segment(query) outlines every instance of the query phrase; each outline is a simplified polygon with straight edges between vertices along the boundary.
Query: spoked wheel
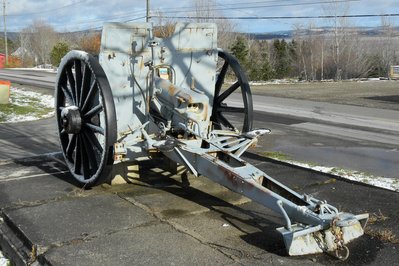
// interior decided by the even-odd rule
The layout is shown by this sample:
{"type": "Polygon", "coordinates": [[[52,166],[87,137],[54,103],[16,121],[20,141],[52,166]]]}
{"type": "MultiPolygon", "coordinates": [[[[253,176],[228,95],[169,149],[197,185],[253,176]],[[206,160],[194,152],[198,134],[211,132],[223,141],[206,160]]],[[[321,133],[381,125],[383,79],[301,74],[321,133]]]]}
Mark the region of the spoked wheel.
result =
{"type": "MultiPolygon", "coordinates": [[[[227,128],[243,132],[247,132],[252,129],[253,119],[253,111],[252,96],[247,78],[243,70],[235,57],[228,53],[220,49],[218,52],[219,59],[223,60],[223,66],[218,74],[215,89],[212,115],[211,120],[214,124],[215,128],[220,129],[227,128]],[[240,121],[238,126],[234,126],[232,122],[225,115],[229,113],[243,114],[243,121],[240,121]],[[232,94],[238,90],[241,90],[242,103],[232,104],[229,107],[225,101],[227,99],[234,101],[232,94]],[[234,76],[232,85],[229,85],[225,90],[224,83],[230,67],[234,76]]],[[[239,97],[234,97],[236,102],[239,97]]]]}
{"type": "Polygon", "coordinates": [[[94,57],[84,52],[78,51],[70,51],[62,60],[58,72],[56,84],[55,101],[56,115],[61,148],[70,171],[76,180],[85,187],[90,187],[106,181],[112,169],[113,161],[113,145],[116,141],[117,136],[115,108],[111,89],[103,69],[94,57]]]}

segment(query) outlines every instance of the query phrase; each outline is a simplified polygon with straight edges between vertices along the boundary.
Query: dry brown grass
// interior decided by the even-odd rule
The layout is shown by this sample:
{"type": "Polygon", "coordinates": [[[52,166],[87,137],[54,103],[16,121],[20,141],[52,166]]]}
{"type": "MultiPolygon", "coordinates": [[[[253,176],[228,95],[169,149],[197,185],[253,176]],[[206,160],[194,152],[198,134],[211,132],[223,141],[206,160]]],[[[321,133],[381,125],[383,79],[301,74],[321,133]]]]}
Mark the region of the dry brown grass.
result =
{"type": "Polygon", "coordinates": [[[376,230],[372,229],[369,228],[368,230],[367,228],[365,233],[369,235],[378,239],[383,242],[387,242],[395,244],[399,244],[399,240],[396,236],[391,230],[387,229],[376,230]]]}
{"type": "Polygon", "coordinates": [[[371,213],[368,221],[368,224],[374,224],[376,223],[385,221],[389,219],[389,217],[384,215],[384,213],[383,215],[380,209],[379,212],[380,213],[371,213]]]}
{"type": "Polygon", "coordinates": [[[351,105],[397,110],[399,110],[399,106],[397,103],[372,99],[369,97],[384,96],[390,96],[399,95],[399,81],[369,81],[365,82],[347,81],[341,82],[311,82],[287,84],[274,84],[251,86],[251,90],[253,94],[257,94],[278,97],[299,99],[351,105]]]}

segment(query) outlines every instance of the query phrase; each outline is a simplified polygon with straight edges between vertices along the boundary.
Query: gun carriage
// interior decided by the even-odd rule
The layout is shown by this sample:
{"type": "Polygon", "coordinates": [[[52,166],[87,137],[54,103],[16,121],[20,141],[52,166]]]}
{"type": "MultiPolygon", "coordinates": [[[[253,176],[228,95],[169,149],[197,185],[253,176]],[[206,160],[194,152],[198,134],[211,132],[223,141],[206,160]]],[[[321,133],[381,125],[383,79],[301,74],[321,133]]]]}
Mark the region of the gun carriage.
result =
{"type": "Polygon", "coordinates": [[[282,235],[289,255],[301,255],[328,251],[333,252],[341,259],[347,258],[349,254],[346,243],[361,236],[369,214],[355,215],[341,212],[335,207],[324,201],[305,194],[299,194],[242,159],[241,155],[263,135],[270,132],[266,129],[252,129],[253,112],[251,91],[244,71],[233,56],[217,47],[217,30],[215,24],[203,23],[177,24],[171,37],[162,39],[154,37],[152,24],[109,23],[104,25],[99,60],[82,51],[71,51],[63,58],[59,68],[56,86],[56,116],[60,141],[65,160],[73,177],[83,186],[90,187],[106,182],[116,164],[150,155],[157,152],[183,166],[194,175],[202,175],[269,208],[282,216],[286,225],[277,229],[282,235]],[[225,103],[234,91],[242,94],[242,103],[238,106],[230,106],[225,103]],[[240,124],[232,123],[227,113],[242,113],[244,117],[240,124]],[[233,82],[227,83],[227,75],[233,82]]]}

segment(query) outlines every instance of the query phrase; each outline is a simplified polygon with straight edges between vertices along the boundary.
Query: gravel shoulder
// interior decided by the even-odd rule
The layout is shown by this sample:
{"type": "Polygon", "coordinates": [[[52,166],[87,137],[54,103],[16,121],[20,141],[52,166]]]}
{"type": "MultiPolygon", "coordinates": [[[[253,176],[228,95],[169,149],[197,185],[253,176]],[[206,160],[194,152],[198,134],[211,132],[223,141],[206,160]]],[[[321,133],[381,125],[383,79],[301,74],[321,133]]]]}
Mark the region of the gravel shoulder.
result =
{"type": "Polygon", "coordinates": [[[262,95],[278,97],[298,99],[351,105],[394,110],[399,110],[399,81],[388,80],[384,81],[353,81],[331,82],[315,82],[280,84],[254,85],[251,86],[252,93],[255,95],[262,95]]]}

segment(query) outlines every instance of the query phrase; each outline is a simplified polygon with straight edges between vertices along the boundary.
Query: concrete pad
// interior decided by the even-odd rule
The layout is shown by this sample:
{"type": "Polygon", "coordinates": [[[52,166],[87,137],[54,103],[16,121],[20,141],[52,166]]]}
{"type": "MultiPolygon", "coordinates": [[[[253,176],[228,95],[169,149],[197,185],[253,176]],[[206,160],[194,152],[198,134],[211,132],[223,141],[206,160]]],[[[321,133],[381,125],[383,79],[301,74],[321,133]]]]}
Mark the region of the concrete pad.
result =
{"type": "MultiPolygon", "coordinates": [[[[23,166],[40,176],[25,178],[13,177],[12,166],[7,164],[9,172],[0,182],[0,199],[11,207],[3,211],[8,223],[13,225],[13,229],[25,236],[28,242],[38,246],[39,261],[63,265],[96,265],[177,264],[204,264],[208,265],[233,264],[247,265],[266,264],[332,264],[336,261],[325,255],[292,258],[286,256],[282,239],[274,229],[283,224],[278,216],[267,209],[202,177],[197,178],[189,177],[191,187],[186,187],[179,177],[156,167],[157,161],[144,163],[147,167],[140,168],[141,178],[133,177],[129,179],[131,183],[117,186],[100,186],[90,190],[82,190],[65,181],[70,177],[68,173],[60,174],[60,178],[47,174],[59,166],[62,171],[62,164],[52,164],[50,159],[40,164],[40,160],[33,160],[20,165],[14,164],[17,170],[23,166]],[[14,202],[27,201],[19,205],[14,202]]],[[[373,230],[391,230],[396,234],[399,230],[395,218],[398,214],[395,205],[398,201],[399,194],[359,185],[354,185],[344,181],[324,182],[332,179],[327,176],[278,164],[249,155],[250,160],[261,169],[286,184],[297,189],[301,193],[307,193],[355,213],[369,212],[376,213],[380,210],[390,218],[372,225],[373,230]]],[[[354,265],[357,261],[367,264],[382,261],[390,262],[399,260],[398,255],[393,250],[396,244],[383,242],[378,238],[368,233],[349,246],[351,252],[350,263],[354,265]],[[381,258],[389,255],[390,259],[381,258]]]]}
{"type": "Polygon", "coordinates": [[[95,236],[123,229],[140,225],[154,221],[154,219],[152,215],[133,205],[115,195],[99,195],[91,197],[85,197],[85,191],[73,198],[52,202],[37,206],[28,208],[22,208],[14,210],[4,210],[3,212],[13,224],[17,225],[19,229],[32,243],[42,247],[46,247],[90,236],[95,236]]]}
{"type": "Polygon", "coordinates": [[[274,230],[281,224],[275,223],[276,217],[270,216],[274,221],[268,219],[264,219],[264,214],[259,215],[259,206],[257,206],[257,212],[248,211],[247,208],[255,203],[248,203],[238,207],[234,206],[224,207],[215,207],[212,211],[199,215],[192,215],[170,219],[170,222],[178,224],[183,228],[187,228],[187,232],[193,232],[193,234],[199,235],[230,256],[240,259],[252,257],[266,252],[285,256],[285,249],[283,241],[279,234],[274,230]]]}
{"type": "Polygon", "coordinates": [[[106,235],[102,235],[97,238],[79,243],[63,246],[49,250],[45,256],[46,260],[54,265],[228,265],[234,262],[234,261],[206,244],[201,243],[195,239],[181,232],[177,232],[172,226],[165,224],[154,224],[156,225],[143,226],[106,235]]]}
{"type": "Polygon", "coordinates": [[[55,175],[43,175],[24,179],[22,183],[21,180],[13,180],[5,182],[0,182],[0,207],[3,208],[31,206],[42,204],[47,201],[55,200],[61,197],[66,197],[70,194],[80,190],[75,186],[60,179],[55,175]]]}
{"type": "Polygon", "coordinates": [[[43,201],[49,200],[65,196],[78,189],[73,183],[65,182],[69,180],[72,181],[72,178],[69,174],[65,165],[55,156],[42,156],[25,159],[9,161],[0,165],[0,208],[15,206],[29,206],[38,204],[43,201]]]}
{"type": "Polygon", "coordinates": [[[181,181],[181,177],[177,175],[173,175],[169,172],[153,167],[154,165],[150,164],[152,167],[142,167],[142,171],[139,178],[132,181],[134,185],[138,185],[133,190],[125,192],[119,193],[120,196],[129,200],[138,201],[147,206],[151,206],[151,211],[161,215],[166,218],[196,213],[208,212],[213,206],[218,206],[227,204],[231,204],[235,205],[244,203],[250,201],[248,198],[230,191],[224,187],[202,176],[198,177],[190,175],[189,179],[190,187],[188,187],[181,181]]]}

